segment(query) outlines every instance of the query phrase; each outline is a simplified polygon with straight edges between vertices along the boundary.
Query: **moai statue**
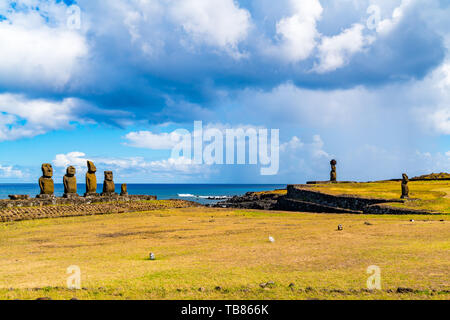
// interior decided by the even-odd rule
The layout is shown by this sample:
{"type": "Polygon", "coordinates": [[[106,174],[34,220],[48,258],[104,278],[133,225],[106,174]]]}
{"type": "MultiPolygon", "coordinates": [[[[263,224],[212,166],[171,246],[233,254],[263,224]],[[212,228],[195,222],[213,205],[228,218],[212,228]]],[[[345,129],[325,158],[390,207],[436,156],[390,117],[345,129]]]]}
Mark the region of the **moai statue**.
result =
{"type": "Polygon", "coordinates": [[[66,198],[77,197],[77,185],[76,176],[75,178],[76,171],[75,167],[71,166],[69,166],[66,171],[66,175],[63,178],[64,189],[64,193],[63,197],[66,198]]]}
{"type": "Polygon", "coordinates": [[[408,199],[409,197],[409,187],[408,185],[409,179],[406,173],[401,176],[403,177],[402,182],[402,194],[401,199],[408,199]]]}
{"type": "Polygon", "coordinates": [[[120,195],[123,196],[124,196],[128,195],[127,188],[127,184],[122,184],[121,187],[121,191],[120,195]]]}
{"type": "Polygon", "coordinates": [[[103,191],[102,195],[111,195],[115,194],[115,185],[113,179],[113,172],[111,171],[106,171],[105,170],[104,175],[103,191]]]}
{"type": "Polygon", "coordinates": [[[97,191],[97,184],[96,173],[97,169],[92,161],[87,161],[88,171],[86,174],[86,191],[85,196],[98,196],[97,191]]]}
{"type": "Polygon", "coordinates": [[[333,160],[330,161],[331,168],[330,179],[331,182],[336,182],[337,180],[337,176],[336,169],[337,161],[333,159],[333,160]]]}
{"type": "Polygon", "coordinates": [[[54,196],[54,183],[52,178],[53,174],[53,169],[51,164],[45,163],[47,164],[42,164],[42,177],[39,178],[40,194],[36,197],[39,198],[49,198],[54,196]]]}

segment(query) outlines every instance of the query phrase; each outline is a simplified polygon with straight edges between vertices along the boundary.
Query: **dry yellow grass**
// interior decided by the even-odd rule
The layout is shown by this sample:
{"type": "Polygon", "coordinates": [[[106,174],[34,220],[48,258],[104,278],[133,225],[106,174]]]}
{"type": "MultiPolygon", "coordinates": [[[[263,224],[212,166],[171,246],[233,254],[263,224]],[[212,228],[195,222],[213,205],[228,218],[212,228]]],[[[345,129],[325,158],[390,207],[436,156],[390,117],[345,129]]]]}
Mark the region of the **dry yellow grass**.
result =
{"type": "Polygon", "coordinates": [[[267,191],[255,192],[255,194],[272,194],[285,195],[287,194],[287,190],[285,189],[277,189],[275,190],[267,191]]]}
{"type": "Polygon", "coordinates": [[[32,299],[40,297],[50,297],[54,299],[68,299],[74,297],[81,299],[300,299],[313,298],[336,299],[449,299],[450,243],[450,226],[446,216],[379,216],[310,214],[279,212],[245,211],[227,209],[188,208],[137,213],[119,214],[26,221],[0,224],[0,299],[32,299]],[[381,267],[383,291],[371,293],[365,292],[367,276],[366,270],[371,264],[381,267]],[[82,270],[82,285],[86,290],[73,291],[65,289],[67,275],[66,267],[77,264],[82,270]],[[393,292],[399,287],[413,288],[416,293],[400,294],[393,292]],[[260,288],[259,283],[275,281],[273,288],[260,288]],[[148,261],[149,252],[154,252],[158,260],[148,261]],[[344,225],[344,231],[336,231],[338,223],[344,225]],[[274,244],[268,241],[269,236],[276,238],[274,244]],[[289,288],[291,282],[296,286],[289,288]]]}

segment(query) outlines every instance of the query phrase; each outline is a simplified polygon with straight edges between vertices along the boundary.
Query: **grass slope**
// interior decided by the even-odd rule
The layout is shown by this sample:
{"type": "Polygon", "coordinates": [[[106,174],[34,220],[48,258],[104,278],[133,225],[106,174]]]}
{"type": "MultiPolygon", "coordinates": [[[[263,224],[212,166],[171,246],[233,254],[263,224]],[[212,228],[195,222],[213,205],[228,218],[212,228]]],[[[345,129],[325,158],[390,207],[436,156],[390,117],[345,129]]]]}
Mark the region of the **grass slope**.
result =
{"type": "Polygon", "coordinates": [[[158,210],[144,213],[114,214],[105,216],[90,216],[4,223],[0,223],[0,299],[34,299],[40,297],[49,297],[53,299],[68,299],[75,297],[82,299],[311,299],[449,299],[450,241],[450,226],[446,216],[386,216],[330,215],[203,208],[158,210]],[[365,292],[367,277],[366,270],[371,264],[381,267],[382,292],[365,292]],[[82,272],[82,290],[73,291],[65,289],[67,276],[66,269],[71,265],[78,265],[82,272]],[[396,293],[397,287],[407,287],[416,291],[402,294],[396,293]],[[158,260],[148,261],[149,252],[154,252],[158,260]],[[274,285],[261,288],[260,283],[273,281],[274,285]],[[345,227],[341,232],[336,231],[338,223],[345,227]],[[274,244],[268,241],[269,236],[276,238],[274,244]]]}

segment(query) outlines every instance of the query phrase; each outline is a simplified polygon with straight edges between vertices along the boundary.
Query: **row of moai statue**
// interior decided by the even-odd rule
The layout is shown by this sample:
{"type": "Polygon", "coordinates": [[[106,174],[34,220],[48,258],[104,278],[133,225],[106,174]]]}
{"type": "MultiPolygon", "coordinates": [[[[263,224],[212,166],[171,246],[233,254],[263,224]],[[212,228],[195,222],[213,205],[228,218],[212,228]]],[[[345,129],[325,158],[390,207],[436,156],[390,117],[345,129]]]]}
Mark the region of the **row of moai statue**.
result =
{"type": "MultiPolygon", "coordinates": [[[[46,198],[54,196],[53,168],[51,164],[46,163],[42,165],[42,177],[39,178],[40,194],[36,197],[41,198],[46,198]]],[[[64,193],[63,197],[70,198],[78,197],[77,190],[76,169],[74,166],[69,166],[63,179],[64,189],[64,193]]],[[[87,161],[88,170],[86,174],[86,190],[85,197],[92,196],[100,196],[97,192],[97,188],[96,167],[92,161],[87,161]]],[[[113,171],[104,171],[104,179],[102,196],[108,196],[115,195],[115,184],[113,178],[113,171]]],[[[126,184],[122,184],[120,196],[128,195],[126,184]]]]}
{"type": "MultiPolygon", "coordinates": [[[[408,187],[409,178],[407,174],[403,174],[402,177],[402,194],[401,199],[408,199],[409,197],[409,185],[408,187]]],[[[331,168],[330,177],[330,182],[335,183],[337,182],[337,173],[336,169],[337,161],[333,159],[333,160],[330,161],[331,168]]]]}

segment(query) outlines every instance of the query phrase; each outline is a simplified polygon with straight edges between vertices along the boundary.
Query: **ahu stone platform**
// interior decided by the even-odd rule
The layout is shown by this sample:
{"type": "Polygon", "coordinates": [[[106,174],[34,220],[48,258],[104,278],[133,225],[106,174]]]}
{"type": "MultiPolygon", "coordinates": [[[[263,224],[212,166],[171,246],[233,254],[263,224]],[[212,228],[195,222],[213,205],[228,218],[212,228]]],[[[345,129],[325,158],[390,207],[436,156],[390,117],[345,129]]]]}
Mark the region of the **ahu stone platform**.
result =
{"type": "Polygon", "coordinates": [[[250,192],[240,197],[236,196],[224,202],[217,203],[214,207],[231,208],[272,210],[303,212],[320,213],[374,214],[397,214],[401,215],[410,214],[425,214],[423,215],[438,214],[432,212],[394,207],[388,205],[391,203],[402,203],[407,200],[401,199],[391,199],[369,198],[361,197],[350,195],[332,195],[311,189],[311,185],[287,185],[287,195],[272,193],[254,193],[250,192]]]}
{"type": "Polygon", "coordinates": [[[123,196],[116,194],[110,194],[112,195],[95,196],[91,196],[85,197],[79,196],[67,198],[62,197],[48,196],[40,198],[26,198],[26,200],[24,196],[15,195],[10,197],[19,199],[17,200],[0,200],[0,210],[4,208],[25,207],[37,207],[51,205],[76,205],[96,203],[103,203],[116,201],[117,202],[142,201],[151,200],[157,200],[157,197],[152,195],[129,195],[123,196]]]}
{"type": "Polygon", "coordinates": [[[109,214],[133,212],[141,212],[171,208],[183,208],[201,206],[197,203],[183,200],[153,201],[144,201],[147,200],[155,200],[156,196],[131,196],[127,197],[99,197],[95,199],[80,198],[75,201],[61,198],[57,198],[52,200],[38,201],[34,199],[27,202],[21,201],[1,200],[3,206],[0,210],[0,222],[7,222],[38,219],[53,218],[109,214]]]}

